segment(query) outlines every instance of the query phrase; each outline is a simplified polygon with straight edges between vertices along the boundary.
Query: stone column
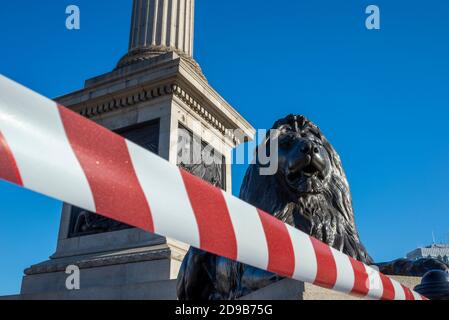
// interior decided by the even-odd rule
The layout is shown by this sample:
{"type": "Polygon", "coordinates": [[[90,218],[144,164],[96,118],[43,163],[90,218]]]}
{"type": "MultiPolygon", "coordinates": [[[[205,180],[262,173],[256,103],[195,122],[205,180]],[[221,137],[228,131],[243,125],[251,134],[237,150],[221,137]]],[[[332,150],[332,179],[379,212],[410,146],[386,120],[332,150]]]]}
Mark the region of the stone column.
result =
{"type": "Polygon", "coordinates": [[[201,78],[207,81],[200,67],[193,57],[194,25],[194,14],[195,0],[133,0],[132,17],[128,52],[125,56],[121,58],[117,65],[117,69],[154,58],[165,53],[174,52],[191,66],[201,78]]]}
{"type": "Polygon", "coordinates": [[[133,8],[130,37],[129,48],[130,53],[136,50],[149,49],[155,52],[174,51],[178,53],[192,57],[193,53],[194,19],[194,0],[133,0],[133,8]]]}

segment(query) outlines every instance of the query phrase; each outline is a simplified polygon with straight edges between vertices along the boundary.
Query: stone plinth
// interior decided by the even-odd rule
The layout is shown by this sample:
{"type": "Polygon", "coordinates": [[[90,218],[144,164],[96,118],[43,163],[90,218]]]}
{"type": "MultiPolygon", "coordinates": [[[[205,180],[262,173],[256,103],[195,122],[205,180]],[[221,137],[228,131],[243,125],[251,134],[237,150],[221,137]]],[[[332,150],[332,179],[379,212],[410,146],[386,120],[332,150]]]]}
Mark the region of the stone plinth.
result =
{"type": "Polygon", "coordinates": [[[176,299],[176,280],[183,255],[187,247],[174,242],[158,237],[151,246],[121,250],[55,258],[43,263],[35,265],[25,270],[25,275],[22,283],[21,294],[21,299],[154,299],[160,299],[169,300],[176,299]],[[80,290],[67,290],[66,285],[67,275],[65,271],[68,265],[76,265],[80,270],[80,290]]]}

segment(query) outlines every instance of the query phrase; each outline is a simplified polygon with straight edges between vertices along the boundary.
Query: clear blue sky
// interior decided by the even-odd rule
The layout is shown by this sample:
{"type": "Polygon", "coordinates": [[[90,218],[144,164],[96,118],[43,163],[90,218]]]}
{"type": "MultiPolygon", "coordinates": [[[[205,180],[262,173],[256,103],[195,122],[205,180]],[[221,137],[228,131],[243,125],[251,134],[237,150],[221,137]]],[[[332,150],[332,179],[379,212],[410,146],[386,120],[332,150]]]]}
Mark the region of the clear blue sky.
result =
{"type": "MultiPolygon", "coordinates": [[[[369,251],[377,261],[397,258],[419,245],[430,244],[432,231],[443,242],[449,229],[449,40],[449,2],[445,0],[412,1],[408,0],[339,1],[305,0],[231,0],[223,1],[197,0],[195,54],[211,84],[257,128],[269,128],[275,120],[289,113],[303,113],[319,125],[341,155],[352,189],[357,222],[361,236],[369,251]],[[369,31],[364,28],[365,9],[371,3],[381,7],[381,31],[369,31]]],[[[49,97],[53,97],[81,88],[85,79],[111,70],[127,48],[132,0],[108,1],[104,0],[42,1],[19,1],[3,1],[0,7],[0,72],[49,97]],[[65,27],[65,7],[74,3],[81,8],[81,31],[68,31],[65,27]]],[[[23,269],[31,264],[45,260],[54,252],[60,215],[61,203],[0,182],[0,294],[18,293],[23,269]]],[[[234,192],[238,191],[245,169],[241,166],[234,166],[234,192]]]]}

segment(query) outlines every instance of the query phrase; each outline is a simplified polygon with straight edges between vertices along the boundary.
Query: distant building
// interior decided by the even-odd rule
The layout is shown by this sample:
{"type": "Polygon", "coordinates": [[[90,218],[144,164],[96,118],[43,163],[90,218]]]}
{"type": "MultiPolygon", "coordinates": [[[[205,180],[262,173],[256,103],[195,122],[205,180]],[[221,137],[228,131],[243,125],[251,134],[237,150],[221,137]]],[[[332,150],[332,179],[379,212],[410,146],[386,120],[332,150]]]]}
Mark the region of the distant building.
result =
{"type": "Polygon", "coordinates": [[[449,264],[449,245],[445,244],[433,244],[433,245],[416,249],[407,254],[407,258],[413,260],[417,260],[423,258],[435,258],[449,264]]]}

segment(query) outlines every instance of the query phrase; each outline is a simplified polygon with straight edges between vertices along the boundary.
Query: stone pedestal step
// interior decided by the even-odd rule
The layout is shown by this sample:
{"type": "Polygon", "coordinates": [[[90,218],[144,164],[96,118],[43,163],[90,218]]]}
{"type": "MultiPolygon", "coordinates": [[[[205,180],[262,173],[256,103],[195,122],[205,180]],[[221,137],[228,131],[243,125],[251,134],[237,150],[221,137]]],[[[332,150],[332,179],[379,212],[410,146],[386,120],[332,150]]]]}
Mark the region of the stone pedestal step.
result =
{"type": "Polygon", "coordinates": [[[1,300],[176,300],[176,280],[166,280],[162,281],[148,282],[137,284],[102,287],[94,287],[78,290],[68,290],[40,293],[1,297],[1,300]]]}

